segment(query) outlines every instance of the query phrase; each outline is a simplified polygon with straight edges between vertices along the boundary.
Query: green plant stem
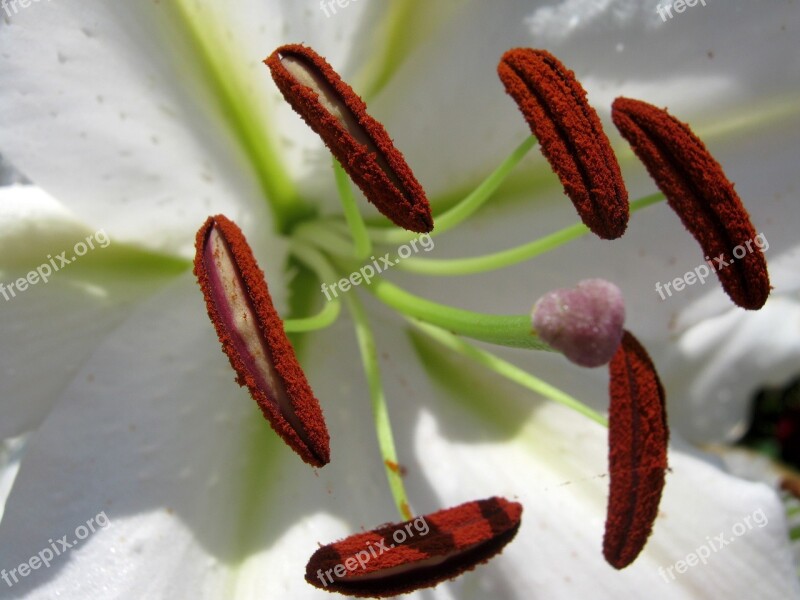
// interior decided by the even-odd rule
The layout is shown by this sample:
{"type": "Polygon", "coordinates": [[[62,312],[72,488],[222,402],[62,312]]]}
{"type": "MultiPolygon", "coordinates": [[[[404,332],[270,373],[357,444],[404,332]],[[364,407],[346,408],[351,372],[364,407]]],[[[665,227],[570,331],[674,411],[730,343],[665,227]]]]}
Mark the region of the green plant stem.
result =
{"type": "MultiPolygon", "coordinates": [[[[283,321],[285,332],[305,332],[318,330],[329,326],[337,320],[341,308],[341,304],[338,298],[332,298],[317,314],[309,317],[297,319],[287,319],[283,321]]],[[[308,246],[295,242],[290,245],[290,252],[300,261],[315,273],[321,282],[335,281],[339,277],[319,252],[308,246]]]]}
{"type": "MultiPolygon", "coordinates": [[[[390,489],[401,517],[406,521],[412,518],[406,492],[398,466],[397,456],[387,407],[382,385],[375,343],[364,308],[357,296],[351,293],[342,295],[353,318],[357,340],[367,381],[372,405],[377,437],[390,489]]],[[[317,250],[295,240],[290,249],[293,255],[311,269],[323,281],[335,281],[340,277],[324,255],[317,250]]],[[[335,298],[330,303],[338,306],[340,302],[335,298]]]]}
{"type": "Polygon", "coordinates": [[[514,365],[488,352],[474,346],[445,330],[408,317],[407,321],[420,331],[440,344],[454,351],[475,361],[493,371],[525,388],[565,406],[603,426],[608,427],[607,419],[592,409],[571,396],[514,365]]]}
{"type": "MultiPolygon", "coordinates": [[[[385,304],[405,315],[425,321],[460,335],[503,346],[550,351],[555,351],[533,332],[530,315],[513,315],[509,316],[480,313],[440,304],[412,294],[378,276],[364,287],[377,298],[385,304]]],[[[360,266],[349,264],[340,264],[342,271],[357,270],[360,266]]]]}
{"type": "Polygon", "coordinates": [[[343,295],[347,306],[353,317],[357,339],[370,394],[377,437],[390,489],[402,520],[409,520],[413,518],[399,467],[385,395],[382,384],[375,342],[363,306],[355,293],[343,295]]]}
{"type": "Polygon", "coordinates": [[[301,241],[318,248],[329,254],[332,254],[345,259],[351,259],[356,256],[357,250],[353,244],[341,234],[337,232],[337,227],[331,227],[330,223],[326,223],[322,221],[311,221],[303,224],[297,227],[294,233],[294,239],[301,241]]]}
{"type": "Polygon", "coordinates": [[[337,319],[340,313],[340,304],[336,298],[329,302],[315,315],[308,317],[293,319],[285,319],[283,322],[286,333],[294,333],[314,331],[326,328],[334,323],[337,319]]]}
{"type": "Polygon", "coordinates": [[[343,208],[346,220],[350,230],[355,247],[355,254],[356,258],[363,260],[372,254],[372,244],[367,232],[366,226],[361,215],[352,190],[349,177],[338,161],[334,158],[333,163],[333,167],[336,184],[343,208]]]}
{"type": "MultiPolygon", "coordinates": [[[[397,267],[402,270],[427,275],[447,275],[451,276],[473,274],[496,270],[517,264],[553,250],[588,233],[589,229],[582,223],[577,223],[539,239],[499,252],[481,256],[458,259],[411,258],[398,262],[397,267]]],[[[663,200],[664,195],[658,192],[632,202],[630,208],[632,213],[663,200]]]]}
{"type": "MultiPolygon", "coordinates": [[[[467,196],[460,202],[442,215],[435,218],[434,230],[430,232],[432,236],[439,235],[455,227],[473,215],[479,208],[485,204],[529,151],[533,148],[537,141],[535,137],[529,136],[498,167],[467,196]]],[[[381,228],[367,228],[368,234],[373,242],[385,244],[404,244],[419,235],[405,230],[381,228]]]]}
{"type": "Polygon", "coordinates": [[[300,195],[290,177],[282,159],[279,143],[272,124],[267,122],[262,107],[256,104],[256,95],[240,92],[248,88],[250,73],[240,68],[241,47],[236,47],[236,39],[222,45],[227,33],[216,21],[209,17],[209,11],[188,0],[178,0],[173,3],[165,3],[173,13],[192,47],[194,65],[202,75],[212,97],[217,101],[220,112],[238,142],[252,168],[273,215],[276,228],[283,233],[288,233],[295,224],[311,216],[315,211],[300,195]]]}

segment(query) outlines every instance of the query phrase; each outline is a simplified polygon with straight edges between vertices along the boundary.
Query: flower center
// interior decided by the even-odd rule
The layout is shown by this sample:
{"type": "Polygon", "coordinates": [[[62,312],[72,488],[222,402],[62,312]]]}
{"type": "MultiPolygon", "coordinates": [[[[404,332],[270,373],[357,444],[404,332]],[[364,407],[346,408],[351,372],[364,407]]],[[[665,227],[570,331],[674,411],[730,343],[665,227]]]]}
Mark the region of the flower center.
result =
{"type": "MultiPolygon", "coordinates": [[[[417,518],[433,524],[419,541],[397,540],[398,531],[411,533],[412,518],[382,386],[376,347],[366,312],[353,288],[364,282],[366,256],[377,265],[376,254],[387,265],[425,275],[448,276],[500,269],[555,249],[591,231],[605,240],[620,237],[626,230],[630,214],[666,198],[707,252],[722,251],[754,231],[746,212],[716,163],[688,128],[651,105],[619,98],[614,105],[614,122],[652,173],[662,192],[628,204],[620,169],[596,114],[574,74],[550,54],[542,50],[514,49],[502,56],[498,72],[584,222],[493,255],[445,260],[411,256],[408,247],[417,241],[409,231],[434,236],[459,226],[485,204],[536,142],[530,137],[463,201],[437,217],[435,230],[428,200],[401,153],[394,146],[383,126],[367,114],[365,104],[320,55],[305,46],[295,44],[279,47],[265,62],[285,99],[322,139],[339,162],[333,165],[345,219],[307,221],[292,231],[290,254],[316,277],[327,302],[318,314],[282,321],[274,310],[262,274],[240,230],[222,216],[212,217],[198,234],[196,270],[213,321],[230,361],[276,430],[305,461],[321,467],[328,461],[328,436],[319,404],[311,393],[285,332],[313,331],[333,324],[343,303],[350,311],[368,384],[382,461],[398,511],[406,522],[358,534],[318,549],[308,563],[306,578],[312,585],[346,593],[388,596],[439,583],[498,553],[518,532],[523,507],[501,498],[477,501],[417,518]],[[347,175],[382,213],[405,231],[370,228],[363,221],[347,175]],[[336,282],[342,295],[328,296],[326,286],[336,282]]],[[[642,552],[656,519],[667,467],[668,432],[664,390],[646,350],[623,326],[625,311],[620,289],[607,281],[590,280],[546,294],[535,305],[532,318],[527,315],[495,315],[464,310],[415,296],[374,273],[362,288],[399,313],[414,328],[447,351],[456,352],[538,394],[561,403],[609,429],[610,490],[602,552],[611,565],[621,570],[642,552]],[[610,421],[563,392],[469,342],[468,338],[510,347],[559,352],[578,365],[590,367],[609,364],[610,421]]],[[[733,274],[719,277],[735,302],[750,309],[762,306],[770,289],[762,256],[740,265],[733,274]]]]}

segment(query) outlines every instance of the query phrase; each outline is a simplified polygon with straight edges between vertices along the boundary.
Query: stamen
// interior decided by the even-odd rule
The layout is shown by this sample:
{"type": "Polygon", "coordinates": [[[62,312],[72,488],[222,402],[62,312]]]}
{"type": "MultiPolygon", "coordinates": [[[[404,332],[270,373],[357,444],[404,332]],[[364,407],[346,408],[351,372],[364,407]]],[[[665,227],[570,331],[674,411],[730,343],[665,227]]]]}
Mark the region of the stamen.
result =
{"type": "Polygon", "coordinates": [[[612,283],[601,279],[587,279],[579,282],[575,288],[554,290],[541,297],[534,306],[532,317],[533,326],[537,334],[552,347],[562,352],[571,361],[583,367],[597,367],[607,363],[612,359],[622,339],[625,311],[624,300],[620,289],[612,283]]]}
{"type": "Polygon", "coordinates": [[[237,225],[221,214],[208,219],[198,232],[196,242],[195,274],[205,297],[208,313],[231,364],[237,374],[237,382],[248,389],[272,427],[305,462],[320,467],[329,462],[329,436],[319,402],[314,396],[284,330],[282,322],[274,308],[263,273],[259,268],[243,234],[237,225]]]}
{"type": "Polygon", "coordinates": [[[689,127],[663,110],[641,101],[618,97],[613,104],[612,117],[615,124],[649,172],[686,228],[698,241],[708,262],[716,273],[725,291],[739,307],[756,310],[763,306],[770,292],[769,279],[765,260],[761,252],[747,251],[742,258],[731,256],[738,245],[752,250],[751,245],[757,242],[757,234],[739,197],[719,164],[689,127]]]}
{"type": "Polygon", "coordinates": [[[498,66],[498,73],[508,92],[518,105],[533,133],[539,139],[543,153],[562,182],[565,192],[570,198],[584,223],[598,236],[605,239],[619,238],[625,231],[629,217],[628,198],[618,163],[596,113],[586,100],[586,93],[571,71],[548,51],[523,48],[517,48],[505,52],[498,66]]]}
{"type": "Polygon", "coordinates": [[[354,535],[318,549],[308,561],[305,580],[316,587],[352,596],[371,597],[389,597],[436,585],[445,580],[453,578],[498,554],[515,537],[521,522],[522,505],[497,497],[470,502],[397,524],[389,524],[368,532],[354,535]]]}
{"type": "Polygon", "coordinates": [[[610,364],[609,457],[610,487],[603,550],[606,561],[619,570],[632,563],[644,547],[656,518],[665,480],[667,464],[668,429],[666,417],[664,389],[649,355],[633,335],[625,331],[621,344],[610,364]]]}
{"type": "Polygon", "coordinates": [[[429,204],[424,191],[400,152],[395,147],[384,127],[366,113],[366,105],[348,84],[344,82],[325,60],[310,48],[296,43],[277,48],[264,62],[271,70],[273,79],[289,104],[321,138],[349,175],[378,210],[399,226],[415,232],[426,233],[434,228],[429,204]]]}

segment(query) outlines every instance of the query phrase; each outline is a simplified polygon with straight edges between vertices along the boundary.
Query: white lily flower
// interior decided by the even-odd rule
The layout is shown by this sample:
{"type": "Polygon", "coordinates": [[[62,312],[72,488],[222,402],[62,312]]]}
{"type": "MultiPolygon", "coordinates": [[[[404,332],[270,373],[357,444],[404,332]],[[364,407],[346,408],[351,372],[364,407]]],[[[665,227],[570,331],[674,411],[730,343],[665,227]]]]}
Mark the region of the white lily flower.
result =
{"type": "MultiPolygon", "coordinates": [[[[287,274],[288,232],[302,205],[338,215],[329,152],[285,104],[260,61],[282,43],[307,42],[363,94],[435,202],[434,211],[475,186],[527,135],[527,127],[496,77],[497,60],[511,46],[547,47],[575,71],[605,123],[613,97],[641,97],[692,123],[734,180],[757,228],[769,238],[774,294],[761,314],[732,309],[714,280],[660,300],[653,287],[703,263],[700,249],[665,205],[634,213],[625,237],[612,243],[585,237],[527,263],[473,277],[424,278],[397,270],[385,276],[424,297],[494,314],[523,314],[545,291],[602,276],[620,285],[627,301],[628,325],[666,368],[664,379],[674,430],[696,442],[729,437],[744,421],[747,395],[761,383],[787,376],[800,343],[787,333],[777,350],[765,342],[784,327],[782,318],[797,318],[795,229],[800,209],[792,200],[800,177],[792,159],[799,129],[791,78],[797,16],[791,6],[766,9],[742,2],[697,4],[665,21],[653,2],[566,0],[555,6],[536,2],[368,2],[241,1],[236,7],[191,0],[156,3],[89,1],[5,4],[1,30],[0,152],[41,188],[5,188],[0,199],[0,282],[11,282],[101,231],[111,240],[1,304],[6,345],[2,353],[0,440],[30,432],[22,460],[0,456],[0,489],[15,477],[0,526],[0,597],[51,598],[201,597],[205,598],[328,597],[302,580],[307,559],[321,545],[395,519],[350,317],[305,338],[300,360],[329,423],[332,462],[318,472],[307,467],[271,431],[244,390],[236,387],[188,266],[195,233],[209,214],[224,213],[243,228],[263,269],[280,315],[319,297],[287,274]],[[708,395],[727,404],[700,405],[697,397],[708,395]],[[766,364],[751,348],[774,352],[766,364]],[[708,340],[727,346],[719,354],[708,340]]],[[[799,593],[781,502],[770,488],[728,475],[679,440],[671,450],[666,489],[653,535],[636,563],[620,572],[605,563],[601,551],[607,491],[607,430],[583,416],[530,393],[409,331],[395,314],[369,303],[395,442],[413,507],[419,514],[498,494],[525,505],[521,530],[502,555],[451,582],[411,595],[420,598],[642,598],[790,597],[799,593]]],[[[528,157],[482,213],[437,242],[435,258],[477,256],[529,241],[575,223],[575,215],[545,161],[528,157]]],[[[607,402],[606,372],[581,370],[555,354],[499,352],[603,411],[607,402]]],[[[608,127],[633,198],[653,192],[653,185],[618,136],[608,127]]]]}

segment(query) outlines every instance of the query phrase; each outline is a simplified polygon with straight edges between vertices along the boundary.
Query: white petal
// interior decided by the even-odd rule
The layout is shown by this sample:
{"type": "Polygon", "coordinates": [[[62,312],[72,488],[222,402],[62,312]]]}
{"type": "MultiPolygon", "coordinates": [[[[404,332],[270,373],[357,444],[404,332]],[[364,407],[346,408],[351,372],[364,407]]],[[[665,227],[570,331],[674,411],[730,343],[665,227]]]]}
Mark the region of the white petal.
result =
{"type": "MultiPolygon", "coordinates": [[[[316,339],[304,364],[322,402],[332,435],[332,463],[315,474],[276,438],[245,393],[236,387],[190,275],[147,303],[97,350],[62,397],[48,420],[32,437],[0,528],[0,564],[18,564],[45,547],[45,540],[71,533],[102,511],[112,521],[45,569],[34,572],[14,587],[33,598],[144,595],[184,595],[250,597],[287,593],[294,597],[323,597],[302,581],[304,564],[317,545],[396,518],[388,495],[352,337],[341,323],[316,339]]],[[[568,576],[573,587],[589,585],[574,573],[596,564],[594,584],[623,597],[658,581],[657,566],[667,566],[705,541],[694,537],[703,518],[703,534],[716,534],[759,506],[771,523],[725,553],[725,562],[707,567],[712,577],[724,577],[723,589],[750,582],[740,562],[747,560],[776,586],[787,586],[780,516],[771,493],[730,480],[697,461],[674,455],[665,513],[684,533],[673,535],[674,527],[660,527],[640,568],[622,575],[605,566],[600,554],[606,479],[593,477],[605,472],[605,431],[559,409],[538,407],[527,397],[497,397],[486,421],[480,416],[490,403],[469,414],[474,398],[444,398],[414,363],[397,331],[382,327],[378,339],[401,462],[409,469],[407,483],[415,510],[425,512],[493,494],[522,498],[526,506],[525,526],[513,544],[489,565],[437,589],[434,597],[448,598],[482,589],[507,589],[506,598],[525,598],[531,583],[557,597],[571,597],[561,587],[568,576]],[[669,495],[691,497],[692,510],[669,495]],[[754,547],[772,553],[769,559],[751,555],[754,547]],[[698,478],[714,493],[700,495],[698,478]]],[[[672,593],[685,579],[692,588],[702,575],[699,570],[667,588],[672,593]]],[[[511,386],[491,386],[499,393],[511,386]]]]}
{"type": "MultiPolygon", "coordinates": [[[[449,358],[436,362],[426,355],[426,370],[419,369],[419,363],[406,359],[405,342],[385,328],[379,338],[380,351],[387,353],[382,364],[402,462],[410,469],[407,481],[415,510],[423,512],[497,494],[520,502],[524,505],[523,525],[516,539],[496,559],[448,585],[455,597],[528,598],[532,589],[547,598],[689,598],[736,597],[739,589],[759,589],[762,598],[785,598],[800,591],[791,561],[782,504],[770,488],[728,476],[703,460],[677,448],[671,448],[665,493],[653,535],[643,553],[632,566],[619,573],[604,562],[601,549],[608,489],[607,466],[607,430],[571,412],[536,398],[495,376],[487,375],[467,360],[449,358]],[[711,553],[708,563],[670,577],[668,569],[722,532],[730,539],[748,518],[751,526],[731,544],[711,553]],[[659,571],[660,566],[667,574],[666,581],[659,571]]],[[[439,348],[423,339],[421,343],[435,356],[439,348]]],[[[606,398],[605,384],[595,388],[596,395],[606,398]]],[[[571,369],[573,378],[581,378],[585,370],[571,369]]]]}
{"type": "Polygon", "coordinates": [[[672,399],[670,417],[684,436],[696,442],[718,442],[735,441],[745,433],[751,417],[751,404],[755,394],[761,387],[784,385],[797,374],[800,360],[800,302],[786,297],[770,299],[764,308],[754,313],[733,309],[697,324],[683,334],[664,364],[665,381],[671,382],[670,394],[672,399]]]}
{"type": "Polygon", "coordinates": [[[797,39],[785,34],[798,19],[796,12],[785,6],[768,11],[759,10],[757,5],[732,3],[689,7],[681,14],[673,13],[674,18],[665,20],[659,17],[658,7],[670,3],[627,0],[564,0],[554,12],[544,6],[533,11],[528,22],[534,40],[576,64],[576,72],[590,90],[590,96],[598,107],[607,108],[615,95],[630,95],[665,105],[689,118],[710,117],[733,108],[768,104],[780,98],[794,95],[796,91],[786,79],[784,68],[793,69],[791,55],[786,51],[797,39]],[[562,27],[548,17],[559,11],[563,17],[571,13],[577,27],[562,27]]]}
{"type": "MultiPolygon", "coordinates": [[[[216,107],[194,80],[197,58],[191,57],[164,4],[113,4],[88,0],[79,11],[60,3],[39,3],[18,12],[3,29],[2,48],[5,66],[3,92],[0,97],[0,148],[17,168],[91,223],[123,241],[142,241],[154,248],[190,254],[193,234],[208,214],[220,212],[239,220],[245,207],[264,204],[244,158],[223,125],[216,107]]],[[[272,27],[281,26],[279,16],[272,27]]]]}
{"type": "Polygon", "coordinates": [[[534,589],[546,598],[716,598],[719,594],[736,597],[739,589],[759,589],[759,598],[786,598],[800,591],[790,558],[783,507],[771,488],[732,477],[698,459],[674,450],[670,454],[671,469],[653,535],[635,563],[620,573],[605,563],[601,552],[608,483],[604,432],[593,426],[583,427],[561,408],[542,407],[533,411],[529,422],[521,426],[518,440],[494,439],[479,420],[472,435],[462,430],[458,440],[449,439],[446,426],[440,424],[442,415],[422,415],[417,430],[416,450],[428,479],[434,482],[439,503],[450,505],[473,498],[499,494],[519,501],[524,505],[523,524],[516,539],[490,564],[452,584],[459,595],[467,596],[525,598],[526,590],[534,589]],[[686,568],[676,571],[675,563],[699,552],[708,555],[707,563],[686,568]],[[727,545],[713,541],[722,533],[727,545]],[[444,463],[455,468],[440,469],[444,463]]]}
{"type": "MultiPolygon", "coordinates": [[[[74,530],[103,511],[112,525],[97,530],[46,569],[37,570],[14,586],[15,592],[31,598],[72,597],[157,597],[180,596],[262,598],[288,593],[292,598],[323,597],[303,580],[305,563],[320,543],[330,543],[363,527],[371,528],[394,518],[370,421],[367,396],[341,376],[320,378],[315,370],[310,371],[311,382],[322,402],[333,438],[334,463],[317,472],[307,466],[277,438],[245,391],[239,388],[206,316],[203,299],[189,274],[146,303],[99,347],[83,367],[40,429],[32,435],[0,529],[0,565],[18,565],[65,533],[70,541],[74,530]]],[[[330,357],[341,348],[341,331],[328,334],[314,349],[330,357]]],[[[346,366],[346,370],[357,371],[358,363],[346,366]]]]}
{"type": "MultiPolygon", "coordinates": [[[[382,121],[430,196],[446,193],[475,182],[476,178],[488,173],[524,138],[528,129],[512,100],[506,96],[496,73],[497,64],[504,51],[515,46],[530,45],[528,33],[519,25],[531,7],[527,2],[514,1],[496,5],[476,2],[453,9],[453,14],[429,37],[413,49],[394,78],[370,104],[370,112],[382,121]]],[[[435,5],[424,9],[434,11],[435,5]]]]}
{"type": "MultiPolygon", "coordinates": [[[[86,1],[79,12],[57,3],[37,5],[14,13],[5,29],[1,49],[7,65],[0,99],[0,148],[16,167],[83,217],[124,241],[141,241],[153,248],[190,255],[194,232],[207,215],[221,212],[246,226],[257,217],[260,228],[270,229],[263,193],[238,137],[233,135],[218,106],[219,92],[201,68],[202,59],[187,40],[187,23],[165,4],[113,5],[100,1],[86,1]]],[[[304,41],[342,63],[352,53],[355,30],[369,27],[367,3],[355,5],[339,19],[326,19],[322,10],[300,9],[297,3],[248,1],[232,11],[215,3],[183,3],[215,58],[228,64],[222,76],[249,112],[244,128],[255,131],[256,144],[271,139],[287,173],[275,172],[279,164],[257,166],[274,172],[265,179],[296,176],[308,172],[307,148],[319,148],[319,140],[290,111],[273,84],[262,59],[281,43],[304,41]]]]}
{"type": "MultiPolygon", "coordinates": [[[[426,406],[420,413],[414,435],[415,456],[423,473],[409,480],[430,482],[431,492],[442,506],[496,494],[520,500],[525,508],[523,526],[514,542],[488,566],[458,580],[454,587],[464,595],[477,594],[483,597],[526,597],[524,590],[535,589],[546,598],[641,598],[706,598],[737,595],[737,590],[757,587],[764,598],[783,598],[800,590],[791,563],[782,506],[771,489],[732,478],[698,458],[672,448],[664,498],[651,540],[635,564],[619,573],[604,562],[601,552],[607,493],[607,431],[560,407],[530,398],[497,378],[472,373],[469,361],[454,360],[455,373],[462,372],[461,394],[455,396],[441,387],[428,392],[428,386],[403,367],[404,375],[415,382],[413,397],[421,397],[426,406]],[[712,553],[708,563],[670,577],[668,568],[722,532],[730,539],[748,517],[752,526],[734,544],[712,553]],[[661,575],[660,566],[667,572],[667,580],[661,575]]],[[[596,391],[605,396],[605,386],[596,391]]]]}
{"type": "Polygon", "coordinates": [[[608,116],[612,99],[618,95],[630,94],[660,105],[667,105],[686,120],[697,122],[732,113],[742,117],[758,118],[778,101],[788,107],[795,91],[785,73],[794,70],[791,46],[796,13],[788,6],[776,11],[762,11],[756,5],[734,6],[729,4],[703,7],[675,19],[675,23],[662,23],[656,12],[656,2],[646,4],[629,0],[566,0],[533,8],[530,2],[516,0],[498,6],[475,2],[458,10],[430,39],[413,50],[394,80],[369,107],[380,115],[427,190],[434,195],[460,186],[489,171],[529,130],[513,101],[506,96],[495,70],[503,51],[519,45],[551,50],[577,75],[589,92],[589,99],[602,116],[608,116]]]}
{"type": "MultiPolygon", "coordinates": [[[[598,24],[601,30],[590,35],[580,26],[581,33],[551,47],[582,80],[587,76],[590,98],[602,116],[607,117],[613,96],[632,91],[630,82],[646,80],[657,90],[643,99],[662,106],[668,103],[677,117],[690,123],[722,165],[739,192],[757,230],[769,238],[768,262],[795,247],[795,223],[800,222],[800,204],[792,201],[800,182],[794,159],[800,124],[793,112],[774,111],[775,103],[784,100],[781,86],[759,88],[759,96],[738,93],[764,72],[780,72],[791,67],[783,36],[742,36],[721,56],[711,60],[698,49],[709,41],[729,36],[730,28],[773,27],[781,16],[759,14],[750,20],[735,21],[739,12],[726,5],[698,9],[722,18],[726,26],[703,20],[708,32],[687,34],[674,28],[656,55],[647,43],[650,30],[641,7],[632,20],[624,2],[589,3],[579,20],[598,24]],[[720,109],[718,103],[701,100],[694,87],[681,90],[682,104],[676,105],[670,93],[661,93],[662,69],[652,70],[654,61],[672,74],[701,73],[705,80],[720,71],[734,84],[733,104],[720,109]],[[613,38],[628,46],[622,57],[599,50],[613,38]]],[[[528,130],[512,101],[505,96],[494,69],[502,51],[516,44],[542,46],[541,40],[516,38],[524,26],[523,6],[510,2],[501,9],[491,6],[462,12],[424,47],[417,50],[377,102],[389,116],[386,121],[413,168],[421,164],[420,177],[433,193],[488,171],[528,130]],[[496,27],[505,34],[486,41],[494,50],[468,44],[496,27]],[[430,130],[448,133],[430,137],[430,130]]],[[[705,263],[703,253],[671,209],[663,204],[633,215],[626,236],[612,243],[588,237],[521,266],[478,277],[456,277],[439,280],[408,278],[409,284],[440,299],[457,297],[467,307],[494,312],[522,313],[545,292],[590,277],[602,277],[619,284],[625,295],[631,329],[647,343],[672,337],[687,326],[681,312],[719,284],[714,278],[661,300],[655,284],[669,282],[705,263]]],[[[481,255],[535,239],[579,221],[576,212],[536,148],[520,170],[537,183],[534,190],[514,194],[514,204],[487,207],[469,223],[437,241],[435,258],[481,255]]],[[[657,191],[654,184],[612,127],[606,129],[619,152],[631,200],[657,191]]],[[[573,2],[558,5],[566,13],[573,2]]],[[[686,26],[693,18],[682,14],[686,26]]],[[[714,314],[731,305],[726,301],[714,314]]]]}
{"type": "Polygon", "coordinates": [[[75,219],[51,198],[34,186],[0,188],[0,298],[3,316],[0,326],[0,337],[7,342],[0,357],[0,395],[4,399],[0,407],[0,440],[36,428],[47,414],[58,396],[96,345],[129,313],[131,306],[163,284],[164,276],[152,272],[136,273],[134,263],[126,270],[125,252],[117,250],[110,239],[90,229],[75,219]],[[113,266],[117,270],[94,266],[104,252],[113,253],[121,260],[113,266]],[[93,240],[95,247],[80,258],[73,255],[75,244],[86,244],[87,239],[93,240]],[[64,265],[58,256],[63,252],[70,264],[64,265]]]}

